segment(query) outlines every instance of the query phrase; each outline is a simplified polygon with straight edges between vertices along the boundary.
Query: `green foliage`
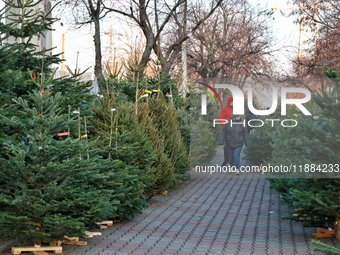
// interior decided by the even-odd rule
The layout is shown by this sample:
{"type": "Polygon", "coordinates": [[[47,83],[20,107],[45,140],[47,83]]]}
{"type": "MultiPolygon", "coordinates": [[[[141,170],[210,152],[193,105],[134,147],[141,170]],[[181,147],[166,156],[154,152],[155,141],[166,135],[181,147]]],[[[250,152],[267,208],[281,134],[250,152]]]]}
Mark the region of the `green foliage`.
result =
{"type": "MultiPolygon", "coordinates": [[[[188,151],[189,139],[189,128],[187,108],[188,101],[177,95],[177,85],[175,80],[168,76],[160,80],[156,78],[128,76],[124,79],[119,78],[119,69],[107,75],[108,79],[101,83],[107,86],[100,89],[107,92],[101,98],[96,95],[88,95],[93,82],[82,82],[81,78],[84,72],[68,70],[72,76],[53,79],[52,64],[60,64],[59,55],[51,55],[49,48],[40,53],[31,42],[33,36],[42,36],[45,30],[51,30],[51,24],[56,20],[40,14],[32,15],[30,9],[37,3],[19,1],[12,6],[22,8],[24,14],[14,15],[12,24],[1,24],[0,77],[0,228],[4,230],[0,236],[5,237],[17,238],[21,241],[40,241],[63,240],[65,236],[83,236],[85,229],[106,218],[127,219],[146,208],[144,195],[149,197],[166,191],[184,177],[189,165],[188,151]],[[134,110],[137,82],[141,93],[145,90],[161,90],[152,94],[148,99],[142,98],[138,103],[138,116],[134,110]],[[10,36],[18,37],[18,43],[8,44],[4,40],[10,36]],[[70,130],[71,135],[59,138],[58,134],[70,130]],[[74,139],[84,135],[86,130],[89,136],[85,139],[74,139]],[[87,120],[87,129],[83,128],[85,115],[87,120]],[[77,115],[71,113],[79,110],[79,120],[77,115]],[[170,93],[174,97],[165,97],[170,93]],[[179,122],[184,125],[181,129],[179,122]],[[115,112],[110,110],[116,108],[115,112]]],[[[5,15],[2,9],[0,15],[5,15]]]]}
{"type": "Polygon", "coordinates": [[[174,178],[176,169],[175,168],[174,163],[171,159],[170,155],[167,154],[166,147],[167,142],[162,134],[154,124],[153,119],[150,115],[153,114],[146,108],[140,111],[138,120],[141,125],[145,131],[145,134],[148,140],[151,144],[153,150],[156,156],[155,164],[153,165],[154,171],[150,173],[154,181],[153,185],[149,185],[145,192],[148,197],[151,197],[159,193],[162,193],[169,190],[170,187],[174,184],[175,180],[174,178]]]}
{"type": "MultiPolygon", "coordinates": [[[[339,112],[340,108],[339,99],[340,86],[337,78],[329,84],[334,88],[332,92],[323,91],[313,93],[312,100],[307,106],[308,110],[312,113],[312,116],[306,116],[302,115],[298,116],[298,127],[287,129],[281,128],[279,131],[279,139],[273,142],[273,149],[272,158],[268,161],[274,165],[297,165],[297,173],[300,167],[309,169],[309,173],[299,173],[295,174],[296,179],[270,179],[271,183],[271,187],[281,192],[283,192],[281,196],[282,200],[296,210],[293,214],[288,217],[290,219],[303,222],[308,226],[325,226],[335,228],[335,221],[340,217],[340,206],[339,202],[340,190],[339,188],[340,184],[337,167],[340,161],[340,153],[339,149],[340,139],[340,116],[339,112]],[[314,168],[310,167],[314,164],[314,168]]],[[[327,74],[332,78],[337,75],[335,71],[330,70],[327,74]]],[[[290,177],[294,176],[292,173],[290,177]]]]}
{"type": "Polygon", "coordinates": [[[128,76],[125,80],[121,79],[107,79],[103,97],[97,101],[96,119],[101,120],[96,122],[96,130],[101,138],[101,154],[106,158],[110,151],[112,159],[119,159],[130,165],[138,167],[141,176],[145,185],[144,194],[149,197],[169,190],[171,186],[179,182],[185,175],[188,170],[189,164],[188,150],[189,134],[188,116],[185,106],[186,101],[180,97],[176,98],[166,97],[163,94],[174,90],[166,83],[168,76],[160,82],[157,79],[145,77],[139,80],[139,89],[156,90],[161,85],[161,92],[154,93],[148,98],[143,98],[138,100],[138,115],[135,114],[135,97],[137,81],[128,76]],[[187,135],[187,144],[183,141],[182,133],[187,135]],[[114,113],[111,120],[111,109],[118,109],[114,113]],[[178,119],[184,124],[182,130],[179,124],[178,119]],[[111,136],[111,148],[109,147],[111,136]]]}
{"type": "Polygon", "coordinates": [[[92,105],[97,96],[95,95],[90,95],[89,93],[93,84],[93,81],[81,81],[82,76],[88,69],[81,72],[79,69],[73,71],[67,66],[68,72],[69,70],[70,76],[68,77],[64,77],[53,80],[53,84],[50,88],[52,94],[56,93],[61,90],[63,95],[63,100],[60,105],[62,109],[62,113],[68,113],[68,107],[71,106],[71,112],[76,110],[80,107],[81,116],[87,116],[89,119],[93,114],[93,109],[92,105]]]}
{"type": "MultiPolygon", "coordinates": [[[[5,116],[11,116],[15,115],[22,119],[21,113],[16,111],[11,101],[19,97],[26,99],[29,93],[40,86],[37,81],[41,81],[41,76],[44,75],[52,78],[53,75],[52,64],[60,64],[60,54],[56,55],[51,54],[51,49],[46,49],[40,52],[37,45],[32,44],[32,38],[35,36],[43,36],[44,32],[52,29],[52,23],[58,20],[55,18],[50,18],[48,12],[45,16],[40,12],[34,13],[33,8],[37,6],[41,1],[36,2],[30,1],[6,1],[4,8],[0,10],[0,15],[3,19],[6,11],[10,6],[12,11],[19,8],[22,14],[15,14],[15,12],[9,15],[7,11],[9,23],[1,24],[0,29],[1,34],[0,43],[0,113],[5,116]],[[6,43],[8,38],[16,39],[16,43],[6,43]],[[36,81],[33,78],[33,74],[36,78],[36,81]]],[[[58,92],[62,91],[63,95],[63,100],[60,104],[62,113],[67,113],[69,105],[72,112],[81,107],[81,117],[86,116],[91,117],[92,111],[88,106],[92,104],[94,97],[88,94],[91,85],[91,81],[86,83],[79,80],[83,73],[79,71],[71,72],[71,77],[67,78],[53,79],[49,84],[49,92],[54,95],[58,92]]],[[[14,141],[24,135],[21,131],[14,128],[10,128],[6,123],[0,121],[0,141],[14,141]]],[[[78,137],[78,132],[76,127],[70,130],[74,137],[78,137]]],[[[3,155],[3,143],[0,142],[0,155],[3,155]]],[[[89,121],[87,126],[91,127],[91,121],[89,121]]],[[[82,117],[82,127],[84,126],[82,117]]]]}
{"type": "Polygon", "coordinates": [[[149,140],[146,134],[146,128],[140,124],[136,117],[133,113],[133,109],[125,105],[116,105],[114,94],[104,94],[104,96],[98,99],[96,103],[97,107],[95,111],[95,131],[99,136],[99,141],[98,146],[100,150],[100,154],[103,158],[108,159],[111,150],[111,159],[121,160],[127,164],[138,168],[141,181],[144,183],[145,187],[144,192],[149,193],[148,191],[154,186],[155,178],[152,177],[156,170],[154,166],[157,159],[152,143],[149,140]],[[111,131],[111,148],[110,145],[110,133],[111,131]],[[113,113],[111,109],[117,109],[113,113]],[[112,114],[112,123],[111,120],[111,112],[112,114]]]}
{"type": "Polygon", "coordinates": [[[179,125],[180,132],[187,149],[187,153],[189,154],[190,150],[190,117],[188,111],[185,107],[181,107],[177,109],[177,121],[179,125]]]}
{"type": "Polygon", "coordinates": [[[311,240],[311,243],[314,249],[314,252],[321,252],[327,255],[339,255],[340,253],[340,246],[336,247],[335,247],[328,245],[316,240],[311,240]]]}
{"type": "Polygon", "coordinates": [[[101,167],[99,157],[91,157],[85,161],[80,155],[92,154],[81,140],[75,139],[58,139],[56,135],[76,123],[73,119],[69,120],[67,115],[61,114],[59,105],[62,100],[61,92],[53,96],[47,93],[43,94],[36,90],[29,97],[30,103],[20,97],[15,101],[23,118],[14,117],[10,118],[0,117],[10,125],[19,129],[26,135],[17,143],[6,142],[5,149],[5,157],[0,159],[1,188],[0,197],[0,223],[3,235],[23,241],[31,240],[36,241],[43,240],[47,241],[56,240],[63,240],[64,236],[82,236],[86,226],[91,226],[96,220],[102,220],[111,213],[112,209],[108,200],[112,191],[103,189],[98,191],[88,183],[89,179],[101,182],[105,182],[105,176],[97,175],[94,170],[101,167]]]}
{"type": "Polygon", "coordinates": [[[30,77],[28,70],[30,70],[38,75],[42,72],[42,66],[44,66],[43,73],[50,75],[52,71],[50,67],[53,64],[58,64],[60,61],[57,55],[51,55],[50,53],[51,49],[46,49],[46,51],[36,51],[37,46],[32,43],[33,36],[43,36],[44,31],[52,30],[51,25],[58,19],[49,17],[48,14],[46,16],[41,13],[34,13],[32,8],[38,5],[41,1],[34,2],[32,0],[28,1],[6,1],[5,5],[0,11],[1,18],[4,18],[6,9],[10,7],[16,9],[24,10],[24,12],[20,14],[11,13],[8,17],[9,23],[5,24],[1,23],[0,29],[2,36],[0,40],[1,44],[0,51],[0,72],[2,75],[0,76],[1,92],[10,92],[19,97],[27,94],[27,91],[31,91],[35,86],[30,77]],[[10,44],[5,41],[10,37],[18,39],[16,43],[10,44]]]}
{"type": "Polygon", "coordinates": [[[196,166],[201,166],[211,161],[211,160],[215,155],[216,149],[219,143],[214,139],[215,135],[210,129],[211,123],[207,121],[199,120],[194,122],[191,122],[190,129],[191,138],[190,143],[190,167],[193,168],[196,166]]]}
{"type": "MultiPolygon", "coordinates": [[[[266,124],[261,127],[257,128],[254,127],[252,132],[249,135],[249,144],[244,150],[245,158],[249,161],[254,165],[260,165],[266,161],[270,160],[271,156],[273,150],[270,143],[276,139],[276,128],[271,127],[271,125],[266,124]]],[[[258,119],[262,119],[260,116],[258,119]]]]}
{"type": "Polygon", "coordinates": [[[176,174],[175,178],[180,178],[184,176],[188,170],[189,166],[189,159],[186,146],[182,139],[179,125],[177,121],[176,110],[171,104],[164,99],[160,98],[161,99],[154,99],[149,102],[150,106],[149,107],[150,113],[152,117],[152,121],[158,131],[157,132],[161,139],[164,139],[164,148],[166,153],[170,158],[175,168],[175,174],[176,174]]]}
{"type": "MultiPolygon", "coordinates": [[[[33,13],[25,12],[25,18],[11,24],[13,29],[31,27],[30,33],[19,39],[19,43],[7,44],[3,41],[0,50],[0,80],[1,84],[0,95],[0,170],[0,226],[3,230],[1,237],[9,237],[23,241],[40,241],[63,240],[65,236],[83,236],[85,230],[96,222],[111,217],[121,219],[127,219],[136,213],[141,213],[146,204],[143,195],[145,181],[136,166],[129,165],[119,160],[104,160],[96,154],[108,154],[94,146],[96,138],[90,140],[90,146],[83,140],[73,138],[78,136],[78,116],[68,113],[80,109],[81,117],[80,121],[81,135],[85,134],[83,116],[90,118],[87,123],[88,130],[91,136],[91,118],[93,114],[93,100],[97,97],[88,94],[92,83],[79,81],[84,72],[74,71],[69,78],[52,79],[53,74],[50,68],[52,63],[60,63],[59,55],[50,55],[48,51],[36,52],[36,46],[29,42],[33,35],[41,35],[44,30],[49,29],[53,19],[46,22],[46,17],[34,15],[27,17],[33,13]],[[58,133],[66,131],[71,130],[71,138],[58,137],[58,133]]],[[[133,151],[134,147],[126,143],[120,153],[133,151]]],[[[6,38],[7,24],[0,27],[3,37],[6,38]]],[[[19,6],[26,10],[35,5],[29,0],[25,6],[19,6]]],[[[134,159],[132,154],[130,159],[134,159]]]]}
{"type": "MultiPolygon", "coordinates": [[[[152,91],[160,89],[160,92],[153,92],[149,97],[163,97],[170,101],[172,100],[175,107],[178,108],[182,106],[186,105],[185,99],[177,94],[179,93],[177,84],[177,80],[173,79],[169,75],[163,78],[159,79],[156,77],[152,77],[144,76],[137,79],[130,75],[125,78],[120,79],[118,78],[114,79],[108,78],[101,87],[101,91],[106,93],[107,89],[112,92],[113,90],[117,97],[116,100],[118,104],[126,104],[127,102],[134,103],[135,101],[137,83],[138,81],[138,90],[147,90],[152,91]],[[172,98],[165,96],[167,95],[172,95],[172,98]]],[[[143,102],[147,99],[143,99],[141,101],[143,102]]]]}
{"type": "Polygon", "coordinates": [[[146,207],[145,200],[143,197],[143,191],[145,187],[140,176],[140,172],[137,167],[129,166],[124,162],[117,160],[101,160],[101,167],[91,173],[93,176],[94,172],[97,175],[104,176],[99,183],[98,178],[86,178],[89,184],[99,190],[109,190],[111,191],[109,199],[111,206],[111,212],[107,217],[117,219],[128,219],[136,213],[142,213],[142,209],[146,207]]]}

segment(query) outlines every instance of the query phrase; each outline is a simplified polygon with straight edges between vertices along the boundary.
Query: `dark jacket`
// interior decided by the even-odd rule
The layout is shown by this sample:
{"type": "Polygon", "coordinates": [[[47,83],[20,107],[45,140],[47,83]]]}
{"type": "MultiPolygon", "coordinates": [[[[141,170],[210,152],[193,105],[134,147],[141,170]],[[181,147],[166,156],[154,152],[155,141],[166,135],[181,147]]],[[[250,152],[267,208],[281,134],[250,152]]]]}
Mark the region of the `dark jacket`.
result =
{"type": "Polygon", "coordinates": [[[229,125],[224,125],[220,134],[219,141],[219,145],[224,145],[224,141],[227,145],[227,147],[233,148],[237,148],[242,146],[245,144],[247,147],[249,143],[249,138],[248,134],[247,127],[242,125],[243,121],[240,122],[236,124],[235,125],[233,120],[233,124],[231,128],[231,121],[227,124],[229,125]]]}
{"type": "Polygon", "coordinates": [[[249,111],[248,113],[247,111],[246,117],[246,121],[248,133],[251,133],[249,132],[253,129],[248,123],[250,120],[257,119],[256,115],[255,115],[249,111]]]}

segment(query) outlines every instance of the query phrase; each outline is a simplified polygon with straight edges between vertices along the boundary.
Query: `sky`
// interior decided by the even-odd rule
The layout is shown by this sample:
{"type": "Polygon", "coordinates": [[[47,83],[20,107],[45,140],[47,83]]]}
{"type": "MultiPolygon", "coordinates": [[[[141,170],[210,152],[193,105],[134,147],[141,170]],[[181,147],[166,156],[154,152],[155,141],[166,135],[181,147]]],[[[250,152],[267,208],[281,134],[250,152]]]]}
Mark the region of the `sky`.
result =
{"type": "MultiPolygon", "coordinates": [[[[53,25],[55,31],[53,35],[54,46],[57,46],[53,53],[60,53],[62,50],[62,32],[67,32],[65,36],[65,57],[66,61],[65,64],[70,66],[74,70],[76,66],[77,52],[79,52],[78,62],[78,66],[83,70],[89,67],[93,68],[95,55],[93,37],[94,31],[90,26],[77,30],[72,29],[65,21],[61,20],[53,25]],[[63,28],[60,24],[60,21],[64,23],[63,28]]],[[[285,17],[277,10],[273,15],[271,20],[273,33],[277,39],[273,47],[277,49],[282,47],[286,47],[279,53],[275,53],[276,58],[281,62],[285,69],[288,69],[290,65],[287,56],[291,57],[297,53],[298,37],[299,29],[297,25],[293,24],[293,17],[285,17]]],[[[285,9],[287,14],[290,12],[287,7],[282,4],[283,0],[250,0],[251,5],[260,5],[262,10],[273,7],[281,7],[285,9]]],[[[109,40],[108,36],[103,33],[108,30],[110,26],[110,17],[104,22],[102,22],[102,47],[103,49],[108,46],[109,40]]],[[[124,34],[125,31],[118,29],[122,27],[115,19],[113,27],[114,30],[124,34]]],[[[119,45],[116,40],[116,45],[119,45]]]]}
{"type": "MultiPolygon", "coordinates": [[[[65,65],[68,65],[73,71],[78,66],[82,71],[89,67],[91,72],[93,71],[95,56],[93,37],[94,29],[88,26],[78,30],[73,29],[65,20],[61,19],[60,21],[53,24],[54,31],[52,37],[54,50],[53,51],[54,55],[62,52],[62,34],[65,33],[65,65]],[[63,26],[60,25],[62,21],[63,26]]],[[[286,48],[280,50],[280,53],[275,53],[275,56],[280,64],[286,69],[289,69],[290,65],[287,56],[291,58],[297,55],[299,29],[297,25],[293,24],[293,17],[285,17],[277,10],[272,16],[271,24],[273,33],[276,40],[273,48],[278,49],[284,47],[286,48]]],[[[274,0],[248,0],[253,6],[260,5],[259,10],[265,10],[274,7],[281,7],[285,9],[288,7],[281,4],[286,1],[274,0]]],[[[109,31],[111,22],[110,21],[110,16],[105,21],[101,23],[102,44],[103,58],[106,58],[105,48],[107,48],[109,44],[109,37],[104,33],[109,31]]],[[[116,33],[125,34],[126,32],[124,28],[117,18],[113,18],[113,29],[116,33]]],[[[118,51],[122,47],[121,42],[119,43],[116,35],[116,40],[113,41],[118,51]]],[[[291,11],[287,10],[284,12],[288,13],[291,11]]]]}

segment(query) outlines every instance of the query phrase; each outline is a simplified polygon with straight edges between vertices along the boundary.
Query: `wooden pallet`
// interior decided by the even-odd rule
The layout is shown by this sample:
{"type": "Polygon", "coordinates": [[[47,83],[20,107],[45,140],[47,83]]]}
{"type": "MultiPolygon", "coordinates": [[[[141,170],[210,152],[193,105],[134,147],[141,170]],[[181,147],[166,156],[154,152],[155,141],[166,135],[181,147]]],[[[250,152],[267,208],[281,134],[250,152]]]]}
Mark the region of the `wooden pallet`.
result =
{"type": "Polygon", "coordinates": [[[113,225],[113,221],[103,221],[101,222],[96,222],[96,223],[99,227],[101,229],[106,229],[108,225],[109,226],[112,226],[113,225]]]}
{"type": "Polygon", "coordinates": [[[45,254],[47,253],[44,251],[52,251],[55,253],[62,253],[62,247],[60,246],[46,246],[36,247],[30,246],[32,247],[24,246],[22,247],[12,247],[12,254],[21,254],[21,252],[25,252],[26,251],[31,252],[38,254],[37,252],[40,252],[40,254],[45,254]],[[41,252],[45,252],[45,253],[41,253],[41,252]]]}
{"type": "Polygon", "coordinates": [[[321,228],[317,228],[317,233],[313,233],[312,236],[315,237],[319,238],[328,237],[333,237],[334,235],[334,230],[323,229],[321,228]]]}

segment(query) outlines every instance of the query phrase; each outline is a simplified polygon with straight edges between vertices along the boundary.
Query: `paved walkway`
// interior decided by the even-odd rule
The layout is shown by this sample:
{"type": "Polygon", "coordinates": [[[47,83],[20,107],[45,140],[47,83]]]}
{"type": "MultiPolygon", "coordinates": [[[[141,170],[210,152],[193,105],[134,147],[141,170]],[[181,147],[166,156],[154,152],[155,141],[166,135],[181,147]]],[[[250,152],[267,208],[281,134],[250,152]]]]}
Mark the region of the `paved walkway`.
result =
{"type": "MultiPolygon", "coordinates": [[[[281,220],[289,211],[288,207],[280,202],[279,194],[269,188],[269,182],[263,178],[261,173],[250,174],[246,176],[222,173],[212,175],[190,171],[190,179],[185,181],[167,195],[155,197],[149,203],[149,208],[145,210],[143,214],[137,215],[128,222],[117,223],[105,230],[95,230],[102,232],[102,236],[83,239],[88,242],[88,246],[77,246],[63,245],[63,254],[68,255],[84,254],[88,255],[115,254],[124,255],[131,254],[166,255],[175,254],[186,255],[193,254],[258,255],[271,254],[269,255],[290,254],[302,255],[313,254],[311,247],[308,243],[316,228],[304,228],[300,224],[281,220]]],[[[216,160],[221,160],[222,153],[219,148],[216,160]]]]}

